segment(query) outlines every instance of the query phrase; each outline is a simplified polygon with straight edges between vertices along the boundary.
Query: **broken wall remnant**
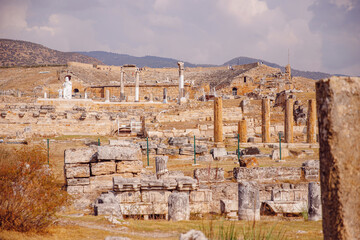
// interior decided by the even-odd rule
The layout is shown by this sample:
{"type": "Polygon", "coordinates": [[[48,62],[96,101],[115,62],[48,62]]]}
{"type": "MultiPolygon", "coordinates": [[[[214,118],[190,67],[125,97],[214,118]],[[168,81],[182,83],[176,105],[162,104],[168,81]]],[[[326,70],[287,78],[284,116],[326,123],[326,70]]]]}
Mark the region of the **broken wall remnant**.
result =
{"type": "Polygon", "coordinates": [[[359,142],[360,132],[360,126],[358,122],[360,118],[360,77],[330,77],[332,78],[320,80],[316,84],[316,100],[319,129],[319,137],[320,149],[319,154],[320,160],[321,190],[324,239],[358,239],[360,235],[360,229],[359,225],[360,219],[360,146],[359,142]]]}

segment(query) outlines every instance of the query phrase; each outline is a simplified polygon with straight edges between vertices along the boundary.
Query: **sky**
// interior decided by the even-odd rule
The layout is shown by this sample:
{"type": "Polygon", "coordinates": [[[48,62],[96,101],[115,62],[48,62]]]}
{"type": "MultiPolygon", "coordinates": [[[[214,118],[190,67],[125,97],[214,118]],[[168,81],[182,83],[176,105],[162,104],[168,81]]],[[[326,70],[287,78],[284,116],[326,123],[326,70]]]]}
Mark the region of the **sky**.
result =
{"type": "Polygon", "coordinates": [[[0,38],[23,40],[41,44],[52,49],[63,51],[106,51],[137,56],[148,55],[173,58],[199,64],[220,64],[239,56],[257,58],[283,65],[288,64],[288,51],[290,55],[290,63],[292,67],[300,70],[315,71],[360,76],[360,0],[0,0],[0,38]]]}

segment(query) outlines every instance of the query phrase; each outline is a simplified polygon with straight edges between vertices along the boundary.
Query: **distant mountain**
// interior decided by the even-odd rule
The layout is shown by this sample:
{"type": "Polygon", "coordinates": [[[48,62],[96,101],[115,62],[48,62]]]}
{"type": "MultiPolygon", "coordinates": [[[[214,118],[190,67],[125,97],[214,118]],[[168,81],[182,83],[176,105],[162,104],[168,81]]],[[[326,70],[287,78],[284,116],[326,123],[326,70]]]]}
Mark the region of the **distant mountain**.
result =
{"type": "MultiPolygon", "coordinates": [[[[280,68],[283,72],[285,71],[285,67],[279,65],[274,63],[269,62],[259,59],[250,58],[246,57],[239,57],[231,59],[231,60],[224,63],[223,66],[232,65],[241,65],[256,62],[262,62],[266,65],[275,68],[280,68]]],[[[327,73],[317,72],[305,71],[297,70],[292,68],[291,70],[292,76],[298,76],[316,80],[330,77],[332,75],[327,73]]]]}
{"type": "Polygon", "coordinates": [[[73,61],[85,63],[102,64],[102,62],[97,59],[77,53],[69,52],[63,52],[51,49],[39,44],[34,43],[25,41],[5,39],[0,39],[0,66],[23,66],[46,65],[60,65],[65,64],[69,61],[73,61]]]}
{"type": "MultiPolygon", "coordinates": [[[[131,55],[114,53],[101,51],[92,51],[88,52],[78,52],[78,53],[92,57],[96,58],[103,62],[104,64],[109,65],[121,66],[127,64],[134,64],[139,67],[163,68],[166,67],[178,67],[177,62],[182,60],[176,60],[176,59],[153,56],[136,57],[131,55]]],[[[193,64],[188,62],[184,62],[186,67],[210,67],[215,65],[205,64],[193,64]]]]}

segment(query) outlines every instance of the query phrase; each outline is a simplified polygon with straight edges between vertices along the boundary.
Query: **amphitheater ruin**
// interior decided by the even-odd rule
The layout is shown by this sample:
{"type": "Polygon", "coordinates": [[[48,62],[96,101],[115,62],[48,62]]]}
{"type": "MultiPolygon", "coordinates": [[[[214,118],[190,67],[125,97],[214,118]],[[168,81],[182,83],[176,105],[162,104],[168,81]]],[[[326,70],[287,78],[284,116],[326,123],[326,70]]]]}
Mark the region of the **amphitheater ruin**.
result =
{"type": "MultiPolygon", "coordinates": [[[[332,127],[332,136],[337,136],[341,125],[352,120],[345,114],[352,109],[353,118],[359,119],[358,95],[360,82],[358,78],[335,78],[319,81],[316,89],[314,80],[291,76],[291,69],[288,64],[285,72],[259,63],[228,67],[186,68],[182,62],[178,62],[178,68],[138,68],[134,65],[114,66],[94,65],[70,62],[66,66],[48,69],[37,76],[41,78],[36,86],[3,89],[0,108],[3,143],[21,142],[72,135],[84,140],[88,136],[99,136],[99,141],[85,141],[81,147],[68,148],[64,152],[62,167],[67,192],[74,197],[73,207],[89,214],[115,216],[119,219],[123,218],[185,220],[210,214],[221,214],[228,220],[259,220],[264,216],[293,216],[308,212],[309,220],[316,221],[325,216],[323,226],[335,214],[323,209],[331,209],[330,202],[335,202],[337,211],[342,211],[346,199],[351,199],[351,206],[360,209],[358,197],[359,187],[344,199],[323,181],[320,185],[320,174],[326,179],[338,177],[337,185],[346,192],[355,183],[350,181],[342,182],[346,169],[336,161],[348,161],[355,176],[359,176],[359,164],[355,164],[359,150],[354,136],[359,133],[358,126],[349,126],[347,133],[353,141],[351,146],[344,146],[345,134],[335,139],[346,149],[356,149],[356,157],[345,160],[347,153],[342,152],[334,158],[334,143],[319,130],[326,125],[332,127]],[[354,91],[353,98],[345,93],[333,93],[338,82],[344,82],[350,86],[342,91],[354,91]],[[70,100],[64,98],[63,84],[67,76],[72,83],[70,100]],[[328,176],[330,169],[336,165],[338,170],[332,176],[328,176]],[[329,117],[326,108],[338,111],[329,117]],[[342,114],[344,119],[336,120],[334,114],[342,114]],[[332,195],[320,196],[326,189],[332,195]],[[320,108],[315,105],[327,101],[323,99],[330,99],[320,108]],[[108,140],[100,142],[100,136],[107,136],[108,140]],[[328,149],[321,149],[319,142],[326,145],[328,149]],[[346,107],[339,109],[338,103],[346,107]]],[[[324,236],[330,239],[359,236],[359,228],[355,229],[360,213],[350,220],[347,214],[339,214],[337,226],[332,228],[330,223],[324,227],[324,236]],[[334,229],[341,225],[342,231],[334,229]]]]}

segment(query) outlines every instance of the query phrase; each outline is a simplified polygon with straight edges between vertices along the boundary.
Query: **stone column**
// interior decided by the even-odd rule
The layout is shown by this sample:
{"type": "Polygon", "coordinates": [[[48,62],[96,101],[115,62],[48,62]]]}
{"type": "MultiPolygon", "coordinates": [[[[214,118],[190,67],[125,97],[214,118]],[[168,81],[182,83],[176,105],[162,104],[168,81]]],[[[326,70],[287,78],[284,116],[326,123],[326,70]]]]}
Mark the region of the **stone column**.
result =
{"type": "Polygon", "coordinates": [[[179,70],[179,105],[181,102],[182,98],[184,98],[184,93],[185,95],[184,90],[184,64],[185,63],[181,62],[176,63],[178,64],[179,70]]]}
{"type": "Polygon", "coordinates": [[[167,90],[165,87],[163,90],[163,103],[167,103],[167,90]]]}
{"type": "Polygon", "coordinates": [[[316,84],[316,100],[319,131],[319,143],[320,173],[324,239],[358,239],[360,235],[360,187],[360,144],[359,140],[360,134],[360,127],[359,123],[360,115],[360,77],[332,77],[328,79],[319,80],[316,84]]]}
{"type": "Polygon", "coordinates": [[[44,97],[46,100],[47,96],[47,93],[45,91],[44,93],[44,97]]]}
{"type": "Polygon", "coordinates": [[[214,103],[214,142],[217,143],[222,143],[223,141],[223,130],[222,111],[222,98],[220,97],[216,97],[214,103]]]}
{"type": "Polygon", "coordinates": [[[125,101],[125,97],[124,86],[124,74],[123,69],[121,66],[120,79],[120,100],[121,102],[125,101]]]}
{"type": "Polygon", "coordinates": [[[105,92],[105,102],[109,102],[110,100],[110,92],[111,91],[107,90],[105,92]]]}
{"type": "Polygon", "coordinates": [[[315,100],[309,100],[308,103],[308,108],[307,127],[307,142],[310,143],[316,143],[316,105],[315,100]]]}
{"type": "Polygon", "coordinates": [[[269,99],[262,99],[262,142],[265,143],[269,143],[270,141],[270,103],[269,99]]]}
{"type": "Polygon", "coordinates": [[[156,174],[159,178],[159,176],[164,174],[168,172],[167,165],[168,160],[168,156],[156,156],[155,159],[156,170],[156,174]]]}
{"type": "Polygon", "coordinates": [[[285,121],[284,125],[285,137],[285,142],[288,143],[293,143],[293,99],[288,99],[286,100],[285,113],[285,121]]]}
{"type": "Polygon", "coordinates": [[[84,94],[84,99],[88,99],[88,96],[86,91],[84,94]]]}
{"type": "Polygon", "coordinates": [[[146,120],[145,116],[140,116],[140,120],[142,125],[141,129],[142,135],[144,138],[146,135],[146,120]]]}
{"type": "Polygon", "coordinates": [[[246,221],[260,220],[260,205],[261,203],[259,197],[259,189],[258,184],[254,181],[250,181],[246,182],[242,182],[238,183],[238,216],[239,220],[248,220],[246,221]]]}
{"type": "Polygon", "coordinates": [[[181,192],[174,192],[169,196],[168,201],[168,214],[169,220],[177,221],[186,220],[190,220],[190,216],[189,195],[187,193],[181,192]]]}
{"type": "Polygon", "coordinates": [[[138,68],[137,68],[135,72],[135,78],[136,76],[135,85],[135,102],[139,102],[139,74],[140,72],[138,68]]]}
{"type": "Polygon", "coordinates": [[[311,221],[317,221],[322,219],[322,213],[321,196],[321,192],[320,183],[316,182],[310,182],[308,185],[308,220],[311,221]]]}
{"type": "Polygon", "coordinates": [[[247,142],[247,123],[245,118],[244,118],[238,122],[238,128],[239,140],[242,144],[243,143],[247,142]]]}

